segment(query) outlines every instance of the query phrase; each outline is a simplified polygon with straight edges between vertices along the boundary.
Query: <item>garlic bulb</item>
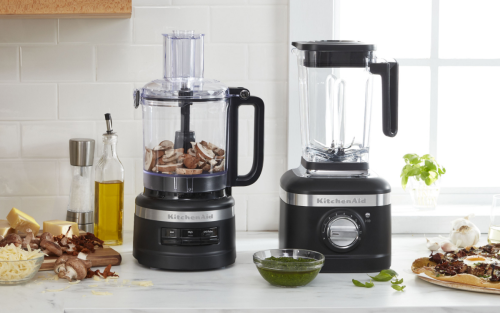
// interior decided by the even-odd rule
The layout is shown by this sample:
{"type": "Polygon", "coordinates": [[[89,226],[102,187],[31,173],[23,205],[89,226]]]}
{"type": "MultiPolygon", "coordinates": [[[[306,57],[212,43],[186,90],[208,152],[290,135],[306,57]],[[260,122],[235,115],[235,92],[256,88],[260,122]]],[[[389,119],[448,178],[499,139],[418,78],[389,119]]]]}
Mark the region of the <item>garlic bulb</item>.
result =
{"type": "Polygon", "coordinates": [[[440,249],[440,243],[434,240],[430,240],[427,238],[426,237],[427,243],[427,248],[432,251],[436,251],[440,249]]]}
{"type": "Polygon", "coordinates": [[[452,229],[450,233],[450,242],[457,246],[459,248],[467,247],[468,246],[472,246],[478,243],[480,238],[480,231],[478,227],[469,220],[475,215],[471,214],[471,215],[461,218],[452,221],[452,229]]]}

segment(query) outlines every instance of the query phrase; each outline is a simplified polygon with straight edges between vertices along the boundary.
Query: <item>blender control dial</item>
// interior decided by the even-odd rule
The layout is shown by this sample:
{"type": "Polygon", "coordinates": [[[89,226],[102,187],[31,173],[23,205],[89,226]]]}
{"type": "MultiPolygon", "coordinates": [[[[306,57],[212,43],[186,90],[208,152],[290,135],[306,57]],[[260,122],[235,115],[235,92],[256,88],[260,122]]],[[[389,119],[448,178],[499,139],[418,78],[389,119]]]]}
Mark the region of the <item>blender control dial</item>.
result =
{"type": "Polygon", "coordinates": [[[334,218],[328,223],[327,228],[327,236],[330,242],[335,246],[342,248],[346,248],[350,247],[358,240],[359,236],[359,227],[356,222],[351,218],[347,216],[341,216],[334,218]]]}

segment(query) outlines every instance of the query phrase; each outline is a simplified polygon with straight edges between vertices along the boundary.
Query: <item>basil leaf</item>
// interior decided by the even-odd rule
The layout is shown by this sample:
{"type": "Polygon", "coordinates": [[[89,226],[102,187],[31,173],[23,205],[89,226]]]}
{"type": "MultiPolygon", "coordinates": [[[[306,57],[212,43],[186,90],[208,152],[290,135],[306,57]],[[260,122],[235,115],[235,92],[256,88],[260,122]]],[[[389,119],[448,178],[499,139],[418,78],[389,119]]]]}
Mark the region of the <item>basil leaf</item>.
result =
{"type": "Polygon", "coordinates": [[[403,291],[406,286],[392,285],[391,286],[392,288],[398,291],[403,291]]]}
{"type": "Polygon", "coordinates": [[[371,281],[364,284],[356,280],[352,279],[353,284],[358,287],[372,288],[374,285],[371,281]]]}
{"type": "Polygon", "coordinates": [[[370,277],[374,280],[377,281],[383,282],[391,280],[393,277],[393,276],[381,272],[376,276],[373,277],[368,275],[370,277]]]}
{"type": "Polygon", "coordinates": [[[391,281],[391,284],[399,285],[399,284],[403,283],[403,278],[401,278],[401,279],[393,281],[391,281]]]}
{"type": "Polygon", "coordinates": [[[398,273],[395,271],[391,269],[385,269],[387,270],[382,270],[381,273],[386,274],[393,276],[398,276],[398,273]]]}

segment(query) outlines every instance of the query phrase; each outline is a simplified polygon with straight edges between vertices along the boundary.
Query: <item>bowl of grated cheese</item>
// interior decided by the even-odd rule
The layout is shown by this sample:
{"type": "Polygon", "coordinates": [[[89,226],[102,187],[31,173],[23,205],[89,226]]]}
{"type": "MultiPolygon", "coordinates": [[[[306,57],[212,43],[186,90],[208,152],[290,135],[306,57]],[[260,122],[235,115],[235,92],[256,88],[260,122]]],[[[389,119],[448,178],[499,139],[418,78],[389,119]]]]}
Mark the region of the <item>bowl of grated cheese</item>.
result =
{"type": "Polygon", "coordinates": [[[21,284],[27,282],[33,278],[39,270],[43,262],[45,256],[39,249],[33,250],[28,247],[28,251],[16,246],[13,243],[0,248],[0,285],[12,285],[21,284]]]}

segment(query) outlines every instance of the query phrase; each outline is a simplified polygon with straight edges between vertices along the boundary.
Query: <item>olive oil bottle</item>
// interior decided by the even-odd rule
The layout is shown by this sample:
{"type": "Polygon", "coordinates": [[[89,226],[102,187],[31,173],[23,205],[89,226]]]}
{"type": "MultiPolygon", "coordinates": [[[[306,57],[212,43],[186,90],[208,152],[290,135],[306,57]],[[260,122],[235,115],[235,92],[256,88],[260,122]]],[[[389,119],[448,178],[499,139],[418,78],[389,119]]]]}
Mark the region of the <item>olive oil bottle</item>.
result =
{"type": "Polygon", "coordinates": [[[95,197],[94,220],[94,233],[99,239],[103,240],[105,245],[121,245],[123,242],[123,212],[124,190],[124,169],[117,155],[116,147],[118,138],[117,134],[113,132],[112,125],[111,115],[108,113],[105,114],[107,130],[103,135],[103,143],[102,156],[96,166],[95,179],[95,197]]]}

